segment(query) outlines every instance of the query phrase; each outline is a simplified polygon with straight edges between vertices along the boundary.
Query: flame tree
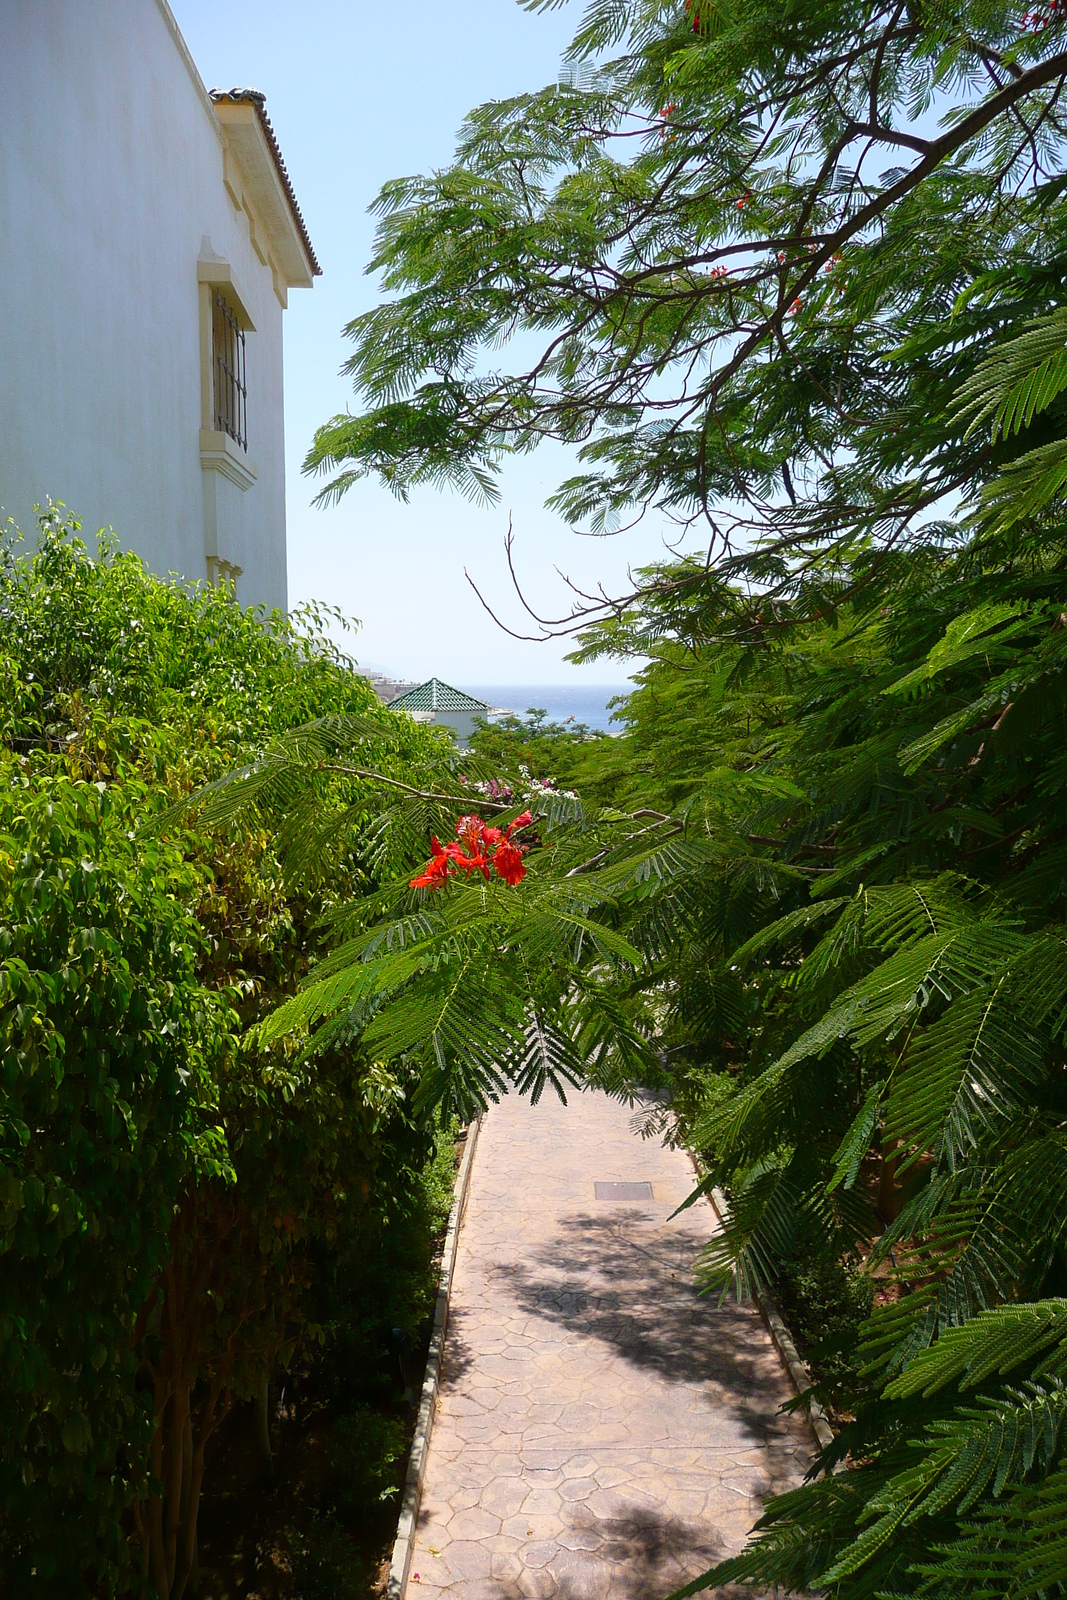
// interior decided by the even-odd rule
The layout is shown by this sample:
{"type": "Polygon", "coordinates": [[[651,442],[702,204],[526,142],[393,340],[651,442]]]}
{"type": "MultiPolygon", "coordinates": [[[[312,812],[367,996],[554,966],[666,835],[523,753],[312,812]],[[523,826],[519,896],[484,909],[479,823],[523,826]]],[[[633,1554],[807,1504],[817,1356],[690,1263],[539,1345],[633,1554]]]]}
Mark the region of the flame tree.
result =
{"type": "Polygon", "coordinates": [[[702,554],[650,568],[631,593],[544,620],[543,631],[575,633],[578,658],[648,656],[626,738],[587,766],[586,800],[500,791],[503,773],[438,767],[388,801],[340,726],[279,743],[207,802],[216,816],[311,795],[331,763],[347,764],[377,795],[374,834],[407,855],[392,882],[337,917],[337,946],[262,1035],[303,1034],[311,1051],[357,1033],[374,1057],[418,1070],[423,1100],[473,1108],[510,1080],[532,1090],[585,1077],[618,1089],[666,1071],[708,1174],[731,1192],[733,1221],[702,1267],[709,1286],[747,1292],[783,1274],[802,1231],[838,1254],[890,1261],[893,1292],[863,1327],[849,1422],[804,1488],[771,1503],[746,1553],[707,1574],[704,1587],[738,1579],[837,1596],[1061,1594],[1067,1533],[1067,1259],[1064,1248],[1067,817],[1064,813],[1067,417],[1063,94],[1067,46],[1058,5],[803,3],[612,0],[589,8],[558,86],[471,113],[453,167],[384,189],[375,265],[391,298],[349,326],[360,409],[320,428],[308,459],[328,501],[371,472],[400,492],[425,481],[492,498],[500,461],[549,437],[579,446],[579,468],[552,500],[573,523],[601,531],[650,513],[702,534],[702,554]],[[448,838],[461,814],[498,828],[529,806],[524,878],[515,884],[447,871],[410,888],[432,833],[448,838]],[[542,340],[537,361],[512,370],[493,355],[515,329],[542,340]]]}

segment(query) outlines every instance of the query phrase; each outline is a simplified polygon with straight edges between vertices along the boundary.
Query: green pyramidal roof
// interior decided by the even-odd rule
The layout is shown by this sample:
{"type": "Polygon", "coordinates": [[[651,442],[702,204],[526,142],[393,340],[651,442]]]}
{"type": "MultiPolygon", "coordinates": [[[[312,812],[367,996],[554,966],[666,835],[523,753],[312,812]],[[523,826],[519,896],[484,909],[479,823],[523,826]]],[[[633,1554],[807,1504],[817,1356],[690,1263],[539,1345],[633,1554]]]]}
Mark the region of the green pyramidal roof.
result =
{"type": "Polygon", "coordinates": [[[426,682],[408,691],[389,702],[389,708],[410,711],[465,711],[487,713],[487,704],[433,677],[426,682]]]}

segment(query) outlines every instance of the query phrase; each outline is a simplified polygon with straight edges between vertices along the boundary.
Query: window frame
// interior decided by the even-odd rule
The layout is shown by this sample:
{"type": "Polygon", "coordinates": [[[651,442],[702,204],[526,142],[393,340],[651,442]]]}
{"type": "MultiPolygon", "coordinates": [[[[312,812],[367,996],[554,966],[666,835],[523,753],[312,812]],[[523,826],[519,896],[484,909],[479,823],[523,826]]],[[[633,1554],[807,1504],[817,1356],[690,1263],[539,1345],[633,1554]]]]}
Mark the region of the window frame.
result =
{"type": "Polygon", "coordinates": [[[247,453],[248,437],[246,334],[230,301],[219,287],[213,287],[211,296],[212,324],[212,419],[214,431],[226,433],[241,450],[247,453]]]}
{"type": "Polygon", "coordinates": [[[255,427],[254,413],[249,417],[248,354],[255,360],[254,345],[250,348],[245,336],[257,330],[230,263],[220,257],[206,256],[197,261],[200,320],[200,363],[201,385],[200,455],[203,469],[217,471],[245,491],[257,481],[257,468],[248,453],[249,427],[255,427]],[[221,413],[217,406],[215,328],[216,296],[221,300],[240,335],[241,359],[237,374],[240,386],[241,414],[234,429],[226,427],[225,406],[221,413]]]}

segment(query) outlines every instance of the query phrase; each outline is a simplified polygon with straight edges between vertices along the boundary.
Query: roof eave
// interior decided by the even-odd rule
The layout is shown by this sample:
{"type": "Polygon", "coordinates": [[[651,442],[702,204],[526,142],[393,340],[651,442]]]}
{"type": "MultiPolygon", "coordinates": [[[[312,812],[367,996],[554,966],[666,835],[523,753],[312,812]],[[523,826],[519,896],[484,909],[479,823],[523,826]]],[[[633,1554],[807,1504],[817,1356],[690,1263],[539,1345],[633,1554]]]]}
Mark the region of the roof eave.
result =
{"type": "Polygon", "coordinates": [[[227,145],[238,167],[289,287],[311,287],[314,277],[321,274],[265,105],[265,98],[259,91],[234,89],[229,91],[211,90],[211,98],[227,145]]]}

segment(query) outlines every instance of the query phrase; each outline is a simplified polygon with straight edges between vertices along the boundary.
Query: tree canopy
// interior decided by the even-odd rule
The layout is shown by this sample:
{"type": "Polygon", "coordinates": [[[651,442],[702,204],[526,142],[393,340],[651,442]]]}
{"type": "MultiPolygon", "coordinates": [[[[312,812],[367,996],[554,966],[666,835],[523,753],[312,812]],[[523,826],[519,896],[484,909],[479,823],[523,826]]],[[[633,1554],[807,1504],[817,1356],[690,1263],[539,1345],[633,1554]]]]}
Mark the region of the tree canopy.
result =
{"type": "MultiPolygon", "coordinates": [[[[385,1060],[417,1061],[425,1095],[472,1107],[512,1082],[668,1087],[671,1127],[700,1152],[705,1184],[726,1189],[731,1217],[701,1267],[711,1291],[789,1288],[799,1255],[860,1279],[846,1359],[815,1368],[841,1429],[803,1488],[770,1503],[748,1549],[692,1589],[739,1580],[843,1597],[1062,1595],[1067,1504],[1065,1089],[1067,845],[1063,759],[1067,696],[1067,319],[1063,96],[1067,58],[1060,6],[704,3],[605,0],[586,11],[558,85],[471,113],[452,167],[385,187],[374,266],[392,298],[349,325],[360,410],[322,427],[307,460],[332,499],[372,472],[401,494],[425,481],[491,497],[502,460],[549,437],[578,445],[582,468],[552,499],[576,526],[607,533],[624,518],[655,514],[704,533],[703,553],[660,562],[609,604],[582,601],[543,630],[576,633],[575,658],[645,658],[619,741],[558,743],[564,793],[534,785],[498,735],[481,739],[486,760],[404,802],[408,868],[346,915],[336,949],[267,1029],[291,1029],[314,1049],[351,1027],[385,1060]],[[524,879],[514,887],[457,872],[413,888],[429,830],[451,830],[461,806],[493,824],[532,810],[524,879]],[[512,335],[542,352],[524,368],[506,365],[512,335]]],[[[283,739],[272,758],[297,790],[312,778],[305,755],[283,739]]]]}
{"type": "Polygon", "coordinates": [[[398,493],[426,481],[491,498],[501,459],[549,437],[579,444],[583,468],[551,500],[572,523],[603,532],[656,509],[687,527],[702,526],[716,572],[793,593],[811,547],[937,539],[946,497],[969,495],[1017,450],[964,413],[945,424],[949,403],[993,337],[1057,306],[1063,248],[1061,93],[1067,59],[1057,8],[999,3],[861,6],[850,0],[793,4],[604,2],[589,7],[557,85],[471,112],[452,167],[386,185],[375,204],[381,218],[373,267],[392,296],[347,327],[356,349],[346,364],[365,409],[323,425],[308,456],[307,470],[331,475],[321,498],[334,499],[362,474],[377,473],[398,493]],[[495,352],[520,332],[541,352],[527,367],[511,368],[495,352]]]}

